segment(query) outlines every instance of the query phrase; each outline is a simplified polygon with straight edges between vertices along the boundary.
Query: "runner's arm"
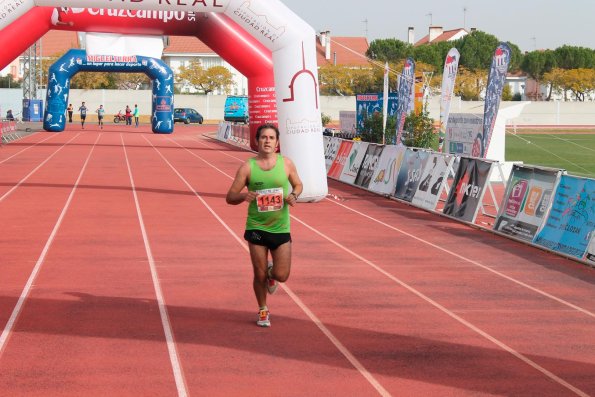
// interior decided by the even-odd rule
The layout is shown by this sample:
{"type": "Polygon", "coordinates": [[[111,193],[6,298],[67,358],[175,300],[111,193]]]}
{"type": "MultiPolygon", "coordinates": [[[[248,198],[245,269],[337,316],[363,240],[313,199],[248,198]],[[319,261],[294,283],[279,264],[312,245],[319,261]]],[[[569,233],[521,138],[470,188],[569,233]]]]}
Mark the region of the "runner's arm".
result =
{"type": "Polygon", "coordinates": [[[296,203],[298,198],[301,194],[303,190],[303,185],[296,168],[294,163],[288,158],[284,156],[286,169],[288,170],[288,179],[292,187],[292,191],[286,198],[287,203],[292,206],[296,203]]]}
{"type": "Polygon", "coordinates": [[[236,205],[240,204],[245,201],[249,202],[253,201],[256,197],[256,193],[248,191],[249,192],[242,192],[243,188],[247,186],[249,181],[250,167],[248,163],[246,162],[239,168],[237,172],[234,180],[226,196],[226,202],[229,204],[236,205]]]}

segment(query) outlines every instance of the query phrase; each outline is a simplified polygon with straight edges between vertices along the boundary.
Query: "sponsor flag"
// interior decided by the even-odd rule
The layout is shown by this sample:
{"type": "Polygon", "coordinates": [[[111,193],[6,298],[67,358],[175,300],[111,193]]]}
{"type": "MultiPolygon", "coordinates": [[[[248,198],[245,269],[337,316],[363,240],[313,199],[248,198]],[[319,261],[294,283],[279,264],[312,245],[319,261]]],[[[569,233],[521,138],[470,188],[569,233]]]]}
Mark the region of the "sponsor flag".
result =
{"type": "Polygon", "coordinates": [[[385,140],[386,128],[388,112],[388,105],[389,83],[389,69],[388,62],[385,62],[384,74],[383,93],[383,139],[382,143],[385,144],[385,140]]]}
{"type": "Polygon", "coordinates": [[[492,61],[492,63],[488,77],[488,82],[484,105],[484,115],[482,133],[481,137],[478,136],[474,143],[472,153],[473,157],[478,157],[485,158],[487,154],[492,132],[493,131],[499,107],[511,56],[511,51],[509,46],[505,43],[500,43],[496,49],[492,61]]]}
{"type": "Polygon", "coordinates": [[[408,110],[412,91],[415,69],[415,61],[411,58],[406,58],[404,66],[401,75],[399,76],[398,101],[396,115],[396,143],[397,145],[401,144],[401,138],[404,126],[405,120],[408,110]]]}
{"type": "Polygon", "coordinates": [[[441,90],[440,109],[440,119],[439,142],[438,151],[442,152],[450,110],[450,106],[457,74],[460,55],[456,48],[452,48],[448,53],[445,60],[441,90]]]}

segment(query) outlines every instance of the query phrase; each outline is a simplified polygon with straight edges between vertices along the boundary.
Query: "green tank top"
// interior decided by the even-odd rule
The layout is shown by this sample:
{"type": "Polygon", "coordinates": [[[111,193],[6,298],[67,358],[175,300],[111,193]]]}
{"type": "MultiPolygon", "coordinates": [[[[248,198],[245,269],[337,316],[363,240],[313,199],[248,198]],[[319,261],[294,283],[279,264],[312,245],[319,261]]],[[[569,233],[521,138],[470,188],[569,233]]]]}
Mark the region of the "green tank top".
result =
{"type": "Polygon", "coordinates": [[[281,155],[277,155],[277,160],[275,165],[271,170],[265,171],[260,168],[254,159],[249,159],[250,169],[250,178],[248,186],[248,191],[255,191],[259,193],[258,197],[249,204],[246,226],[246,230],[260,230],[272,233],[290,233],[290,222],[288,205],[283,199],[288,196],[289,183],[284,164],[284,160],[281,155]]]}

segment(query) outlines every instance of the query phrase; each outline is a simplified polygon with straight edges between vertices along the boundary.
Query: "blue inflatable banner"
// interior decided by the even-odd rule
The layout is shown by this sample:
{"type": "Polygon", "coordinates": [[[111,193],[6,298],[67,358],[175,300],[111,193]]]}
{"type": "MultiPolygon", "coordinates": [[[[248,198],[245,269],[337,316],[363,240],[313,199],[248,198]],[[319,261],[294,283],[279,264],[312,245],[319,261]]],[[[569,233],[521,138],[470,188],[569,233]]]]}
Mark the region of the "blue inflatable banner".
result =
{"type": "Polygon", "coordinates": [[[544,247],[582,259],[586,251],[592,234],[595,229],[595,180],[566,175],[562,175],[553,202],[545,224],[536,236],[533,242],[544,247]]]}
{"type": "Polygon", "coordinates": [[[59,132],[65,129],[66,119],[65,114],[68,100],[71,78],[76,74],[83,71],[98,72],[145,73],[153,82],[152,103],[152,115],[151,120],[153,133],[173,133],[173,91],[174,85],[173,72],[164,62],[158,59],[136,55],[126,56],[102,55],[87,55],[86,50],[71,49],[53,64],[48,71],[48,82],[46,99],[47,103],[43,121],[43,128],[47,131],[59,132]]]}

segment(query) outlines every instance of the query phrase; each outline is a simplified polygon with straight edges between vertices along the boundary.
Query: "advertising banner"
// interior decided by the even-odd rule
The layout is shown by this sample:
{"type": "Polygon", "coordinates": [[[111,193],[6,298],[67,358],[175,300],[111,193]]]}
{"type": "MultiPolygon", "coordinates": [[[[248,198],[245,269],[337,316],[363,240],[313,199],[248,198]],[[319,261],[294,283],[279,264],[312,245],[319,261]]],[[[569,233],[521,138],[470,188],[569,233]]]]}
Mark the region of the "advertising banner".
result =
{"type": "Polygon", "coordinates": [[[407,115],[411,98],[415,72],[415,61],[411,58],[406,58],[401,75],[399,76],[398,97],[396,116],[396,144],[401,145],[401,138],[404,127],[405,119],[407,115]]]}
{"type": "Polygon", "coordinates": [[[373,176],[368,188],[373,191],[382,194],[390,195],[395,190],[398,172],[405,153],[406,148],[403,146],[387,145],[384,149],[380,158],[379,163],[373,176]]]}
{"type": "Polygon", "coordinates": [[[471,158],[461,157],[459,164],[451,189],[443,210],[443,213],[468,222],[474,222],[478,210],[481,204],[490,175],[493,163],[471,158]]]}
{"type": "Polygon", "coordinates": [[[342,141],[340,138],[332,137],[331,138],[326,146],[324,151],[325,155],[325,162],[327,174],[336,157],[337,153],[342,141]]]}
{"type": "Polygon", "coordinates": [[[347,140],[343,140],[340,146],[336,156],[328,172],[328,176],[335,179],[339,178],[342,172],[344,166],[351,150],[354,141],[347,140]]]}
{"type": "Polygon", "coordinates": [[[380,157],[384,147],[383,145],[369,144],[357,176],[355,180],[355,185],[363,187],[367,189],[378,164],[380,157]]]}
{"type": "Polygon", "coordinates": [[[493,57],[491,67],[489,72],[484,105],[484,112],[482,134],[481,139],[476,139],[472,153],[472,157],[478,157],[485,158],[488,150],[501,99],[503,89],[511,56],[511,51],[509,47],[506,43],[500,43],[496,49],[493,57]]]}
{"type": "Polygon", "coordinates": [[[434,211],[442,193],[445,184],[449,170],[454,160],[454,156],[438,153],[431,153],[422,172],[421,181],[411,203],[417,206],[434,211]]]}
{"type": "Polygon", "coordinates": [[[331,137],[329,136],[323,135],[323,139],[324,151],[326,157],[327,149],[328,151],[328,146],[330,142],[331,137]]]}
{"type": "Polygon", "coordinates": [[[364,157],[367,151],[369,144],[368,142],[357,141],[353,141],[353,145],[342,171],[340,178],[341,181],[352,184],[354,183],[357,176],[364,157]]]}
{"type": "Polygon", "coordinates": [[[429,155],[428,151],[410,148],[406,148],[405,155],[400,167],[394,196],[405,201],[411,202],[416,192],[421,179],[421,175],[429,155]]]}
{"type": "Polygon", "coordinates": [[[566,175],[562,175],[554,196],[552,204],[545,223],[537,234],[533,242],[544,247],[579,258],[583,258],[595,227],[595,180],[566,175]]]}
{"type": "Polygon", "coordinates": [[[451,154],[470,157],[472,156],[474,142],[482,136],[483,121],[480,115],[476,114],[462,113],[454,113],[449,115],[444,144],[445,148],[444,151],[451,154]]]}
{"type": "Polygon", "coordinates": [[[443,76],[441,88],[440,111],[440,119],[439,142],[438,151],[442,153],[445,135],[449,117],[451,100],[453,95],[454,87],[458,70],[458,65],[460,56],[458,51],[456,48],[452,48],[447,54],[443,71],[443,76]]]}
{"type": "Polygon", "coordinates": [[[529,167],[514,164],[512,169],[504,196],[504,200],[501,206],[493,229],[527,241],[532,241],[542,223],[551,202],[553,192],[561,171],[529,167]]]}
{"type": "MultiPolygon", "coordinates": [[[[356,94],[356,105],[357,113],[356,111],[357,133],[360,134],[364,131],[364,120],[377,112],[381,116],[383,109],[383,97],[382,93],[372,93],[368,94],[356,94]]],[[[387,108],[388,116],[392,116],[396,113],[397,107],[397,93],[388,93],[388,103],[387,108]]]]}

